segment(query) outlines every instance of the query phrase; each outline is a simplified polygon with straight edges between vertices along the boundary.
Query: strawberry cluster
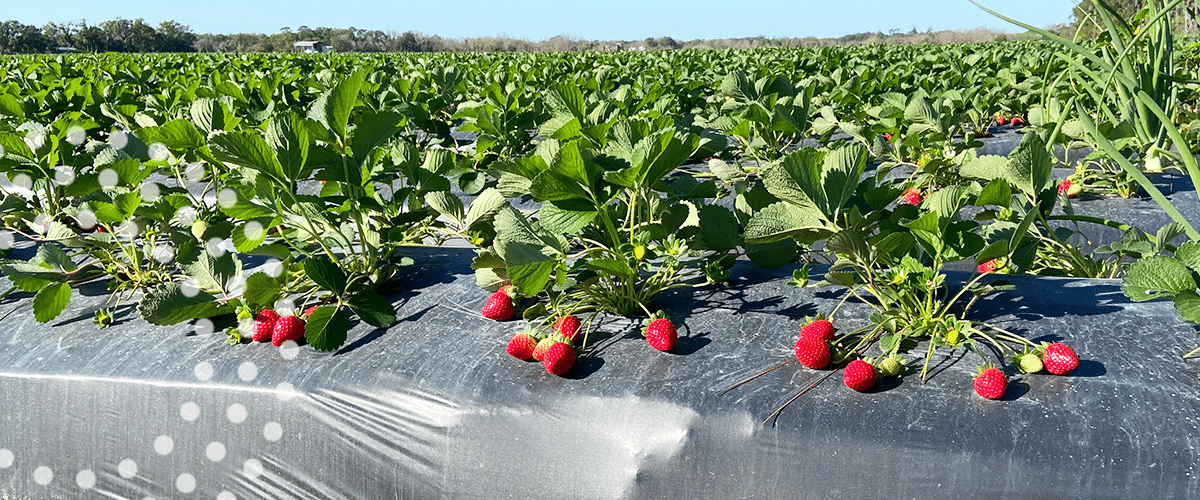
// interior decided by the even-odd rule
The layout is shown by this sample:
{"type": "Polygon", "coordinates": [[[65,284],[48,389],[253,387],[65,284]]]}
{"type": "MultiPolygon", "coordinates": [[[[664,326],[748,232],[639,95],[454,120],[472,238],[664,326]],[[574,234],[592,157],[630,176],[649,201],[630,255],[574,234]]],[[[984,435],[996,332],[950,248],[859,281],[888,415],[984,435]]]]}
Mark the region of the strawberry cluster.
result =
{"type": "Polygon", "coordinates": [[[542,336],[536,330],[530,329],[515,334],[508,343],[505,350],[509,355],[521,360],[533,360],[542,362],[543,366],[548,373],[561,376],[569,372],[576,362],[577,356],[575,349],[575,343],[580,337],[581,322],[575,316],[567,315],[558,318],[549,334],[542,336]]]}
{"type": "MultiPolygon", "coordinates": [[[[796,359],[807,368],[820,370],[853,357],[854,353],[844,350],[837,340],[836,331],[831,322],[825,319],[816,319],[803,326],[794,348],[796,359]]],[[[1044,370],[1055,375],[1066,375],[1079,365],[1078,356],[1071,347],[1062,343],[1043,343],[1039,348],[1013,356],[1012,361],[1022,372],[1032,374],[1044,370]]],[[[853,359],[843,366],[843,382],[849,388],[861,392],[871,389],[881,377],[899,376],[905,369],[904,362],[894,354],[872,359],[853,359]]],[[[987,363],[978,369],[974,381],[975,392],[985,399],[999,399],[1007,391],[1008,381],[1004,371],[987,363]]]]}
{"type": "MultiPolygon", "coordinates": [[[[521,360],[533,360],[542,362],[547,372],[561,376],[568,372],[576,363],[578,345],[582,337],[580,320],[571,314],[558,316],[549,332],[543,333],[537,328],[530,327],[514,335],[507,344],[505,350],[510,355],[521,360]]],[[[672,350],[678,341],[678,334],[674,325],[660,313],[648,319],[644,325],[643,334],[648,345],[657,350],[665,352],[672,350]]],[[[497,321],[507,321],[516,315],[515,291],[511,285],[504,285],[488,298],[481,310],[482,316],[497,321]]]]}
{"type": "MultiPolygon", "coordinates": [[[[1033,351],[1026,351],[1012,357],[1013,364],[1023,373],[1031,374],[1040,372],[1044,369],[1048,372],[1055,375],[1066,375],[1079,366],[1078,356],[1072,348],[1064,343],[1044,343],[1033,351]]],[[[978,373],[973,381],[976,394],[987,399],[1000,399],[1007,389],[1007,379],[1003,371],[988,364],[978,368],[978,373]]]]}
{"type": "Polygon", "coordinates": [[[280,346],[288,340],[298,342],[305,338],[305,331],[306,323],[304,318],[308,317],[316,307],[315,306],[305,311],[300,316],[292,314],[281,316],[273,309],[265,309],[254,315],[254,332],[251,339],[255,342],[264,342],[269,341],[275,346],[280,346]]]}

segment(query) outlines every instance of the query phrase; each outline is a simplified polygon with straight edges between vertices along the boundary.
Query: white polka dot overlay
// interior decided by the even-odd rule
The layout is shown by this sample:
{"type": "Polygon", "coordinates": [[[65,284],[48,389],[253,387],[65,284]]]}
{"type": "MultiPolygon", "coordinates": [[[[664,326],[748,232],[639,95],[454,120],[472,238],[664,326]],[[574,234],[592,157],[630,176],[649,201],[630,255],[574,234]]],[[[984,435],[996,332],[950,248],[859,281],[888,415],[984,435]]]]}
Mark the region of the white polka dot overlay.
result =
{"type": "Polygon", "coordinates": [[[298,343],[292,340],[286,340],[279,347],[279,351],[282,358],[286,360],[293,360],[299,355],[299,347],[298,343]]]}
{"type": "Polygon", "coordinates": [[[203,361],[198,363],[194,369],[194,374],[198,380],[202,381],[202,382],[210,380],[213,376],[214,370],[212,365],[207,362],[203,361]]]}
{"type": "Polygon", "coordinates": [[[12,466],[15,460],[13,452],[7,449],[0,449],[0,468],[8,468],[12,466]]]}
{"type": "Polygon", "coordinates": [[[258,459],[249,459],[243,463],[243,473],[250,479],[256,479],[263,474],[264,470],[263,464],[258,459]]]}
{"type": "Polygon", "coordinates": [[[258,373],[258,368],[252,361],[247,361],[240,364],[238,370],[238,375],[241,380],[249,382],[255,379],[258,373]]]}
{"type": "Polygon", "coordinates": [[[165,435],[161,435],[156,438],[153,445],[155,452],[161,455],[166,455],[171,453],[174,448],[174,443],[172,438],[165,435]]]}
{"type": "Polygon", "coordinates": [[[271,442],[277,441],[282,438],[283,432],[281,425],[277,422],[272,421],[265,424],[263,431],[264,438],[271,442]]]}
{"type": "Polygon", "coordinates": [[[246,420],[248,414],[244,405],[238,403],[234,403],[228,407],[226,414],[229,421],[236,424],[240,424],[246,420]]]}
{"type": "Polygon", "coordinates": [[[47,486],[53,479],[53,472],[48,466],[38,466],[34,472],[34,482],[42,486],[47,486]]]}
{"type": "Polygon", "coordinates": [[[122,478],[128,479],[137,475],[138,467],[135,461],[128,459],[123,459],[118,465],[117,469],[118,473],[122,478]]]}
{"type": "Polygon", "coordinates": [[[226,455],[226,448],[224,444],[220,442],[211,442],[206,448],[206,457],[213,462],[218,462],[224,459],[226,455]]]}
{"type": "Polygon", "coordinates": [[[216,500],[236,500],[236,496],[232,493],[228,491],[223,491],[217,495],[216,500]]]}
{"type": "Polygon", "coordinates": [[[183,493],[192,493],[196,487],[196,480],[194,476],[188,473],[183,473],[178,476],[175,483],[177,490],[183,493]]]}
{"type": "Polygon", "coordinates": [[[198,419],[201,411],[199,405],[194,402],[189,401],[180,406],[180,417],[187,421],[194,421],[198,419]]]}
{"type": "Polygon", "coordinates": [[[90,489],[95,486],[97,479],[95,473],[90,470],[86,469],[80,471],[76,476],[76,484],[82,489],[90,489]]]}
{"type": "Polygon", "coordinates": [[[277,392],[276,397],[282,401],[288,401],[299,395],[293,384],[285,381],[278,384],[276,387],[277,392]]]}

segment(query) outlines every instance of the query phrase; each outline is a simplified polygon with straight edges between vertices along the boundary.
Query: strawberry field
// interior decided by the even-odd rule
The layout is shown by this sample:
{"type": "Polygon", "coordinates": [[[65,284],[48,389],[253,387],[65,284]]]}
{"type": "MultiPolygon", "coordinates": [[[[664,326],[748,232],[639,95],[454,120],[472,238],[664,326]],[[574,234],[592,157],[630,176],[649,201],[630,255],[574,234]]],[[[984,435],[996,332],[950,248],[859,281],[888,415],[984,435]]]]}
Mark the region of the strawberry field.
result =
{"type": "MultiPolygon", "coordinates": [[[[488,496],[490,484],[505,484],[503,496],[665,497],[726,491],[790,498],[781,488],[844,474],[858,484],[818,491],[879,491],[879,475],[841,470],[824,457],[845,454],[856,469],[873,463],[889,474],[944,478],[937,460],[955,463],[951,486],[1008,496],[1028,488],[1021,475],[1048,480],[1052,496],[1126,496],[1153,490],[1171,498],[1194,495],[1195,410],[1194,323],[1199,323],[1196,169],[1198,68],[1175,65],[1169,25],[1152,9],[1142,18],[1114,23],[1105,43],[1054,41],[964,45],[874,46],[797,50],[385,55],[95,55],[4,57],[0,99],[0,323],[11,329],[0,386],[23,402],[8,410],[26,425],[0,441],[0,491],[19,495],[40,487],[67,497],[86,489],[136,497],[211,491],[219,497],[488,496]],[[575,487],[512,484],[524,462],[483,464],[491,456],[545,465],[583,444],[609,465],[592,477],[581,462],[566,467],[575,487]],[[62,456],[93,455],[91,464],[42,465],[23,462],[20,432],[37,434],[62,456]],[[186,422],[186,428],[120,430],[89,422],[92,414],[121,414],[126,403],[141,421],[186,422]],[[856,459],[897,435],[917,436],[901,448],[918,458],[856,459]],[[748,472],[680,485],[667,471],[706,471],[733,464],[748,472]],[[98,447],[58,434],[82,425],[108,438],[98,447]],[[91,403],[42,417],[64,399],[91,403]],[[1175,415],[1151,424],[1138,405],[1175,415]],[[802,472],[764,463],[783,458],[804,464],[802,472]],[[1148,474],[1132,450],[1160,460],[1148,474]],[[1054,436],[1028,438],[1024,429],[1052,429],[1054,436]]],[[[898,479],[912,496],[937,497],[955,492],[898,479]]]]}

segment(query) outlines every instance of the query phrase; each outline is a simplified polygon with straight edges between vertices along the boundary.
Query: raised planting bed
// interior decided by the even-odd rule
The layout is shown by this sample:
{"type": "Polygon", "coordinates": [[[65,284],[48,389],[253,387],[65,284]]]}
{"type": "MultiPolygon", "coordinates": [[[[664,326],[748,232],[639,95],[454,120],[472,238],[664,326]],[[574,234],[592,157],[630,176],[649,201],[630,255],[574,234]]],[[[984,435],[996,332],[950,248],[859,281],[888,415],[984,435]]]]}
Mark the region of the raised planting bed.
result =
{"type": "MultiPolygon", "coordinates": [[[[861,394],[843,386],[837,373],[763,424],[765,418],[811,382],[828,373],[791,363],[721,396],[720,391],[768,366],[793,358],[792,345],[804,317],[835,307],[843,291],[786,286],[791,269],[763,270],[738,262],[728,288],[674,290],[660,300],[664,310],[682,329],[676,350],[666,354],[647,348],[633,319],[605,319],[590,350],[566,377],[549,376],[539,364],[519,362],[502,349],[522,321],[493,322],[478,315],[487,293],[476,287],[465,249],[420,251],[400,294],[390,296],[401,321],[386,330],[357,324],[339,352],[323,353],[292,345],[223,345],[205,323],[156,328],[137,319],[127,304],[118,309],[118,324],[99,332],[88,321],[107,297],[103,289],[87,289],[51,327],[36,324],[28,309],[17,310],[0,321],[0,388],[5,397],[0,445],[0,494],[12,498],[822,498],[887,493],[893,498],[1194,498],[1200,491],[1195,450],[1200,446],[1200,369],[1178,358],[1194,346],[1194,328],[1177,321],[1170,302],[1130,303],[1114,280],[1007,277],[1017,288],[982,299],[973,309],[975,316],[1035,340],[1068,341],[1080,355],[1080,365],[1067,376],[1010,374],[1010,388],[998,402],[981,399],[970,388],[974,353],[941,350],[924,385],[913,372],[861,394]]],[[[850,301],[834,322],[848,330],[865,322],[866,306],[850,301]]]]}

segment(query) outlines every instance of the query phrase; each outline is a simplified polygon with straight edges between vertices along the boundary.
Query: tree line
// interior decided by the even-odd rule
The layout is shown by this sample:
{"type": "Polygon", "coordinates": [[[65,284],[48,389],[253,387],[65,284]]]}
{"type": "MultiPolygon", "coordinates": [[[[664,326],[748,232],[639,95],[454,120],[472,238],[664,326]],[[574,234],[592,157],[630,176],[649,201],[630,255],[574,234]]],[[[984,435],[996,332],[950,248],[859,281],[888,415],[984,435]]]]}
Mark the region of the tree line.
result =
{"type": "MultiPolygon", "coordinates": [[[[142,19],[129,20],[118,18],[90,25],[85,21],[46,24],[40,28],[11,20],[0,23],[0,54],[51,53],[64,48],[90,52],[288,52],[297,50],[293,43],[300,41],[318,41],[340,52],[436,52],[453,51],[486,52],[511,51],[647,50],[753,48],[776,47],[817,47],[877,43],[950,43],[1000,41],[1029,37],[1029,34],[1012,35],[984,28],[961,31],[918,31],[915,26],[911,31],[868,32],[852,34],[836,38],[781,38],[753,37],[682,41],[667,37],[652,37],[641,40],[609,41],[583,40],[561,35],[537,42],[500,36],[474,37],[455,39],[413,31],[377,30],[301,26],[295,29],[284,27],[274,34],[249,33],[231,34],[195,34],[187,26],[172,20],[153,26],[142,19]]],[[[1064,36],[1091,35],[1089,2],[1082,2],[1076,9],[1071,21],[1050,28],[1064,36]]],[[[1144,0],[1116,0],[1111,2],[1124,15],[1129,16],[1141,9],[1144,0]]],[[[1196,20],[1185,11],[1175,16],[1184,32],[1196,33],[1196,20]]]]}

